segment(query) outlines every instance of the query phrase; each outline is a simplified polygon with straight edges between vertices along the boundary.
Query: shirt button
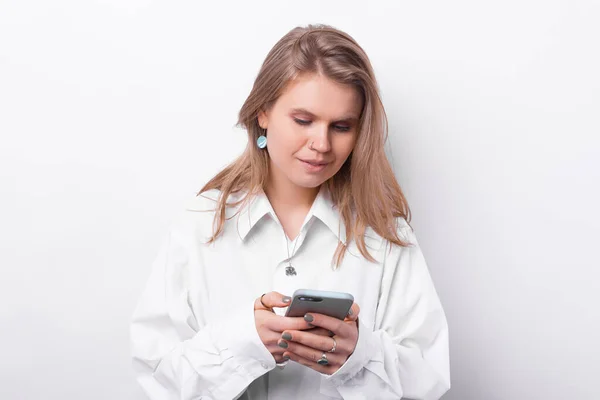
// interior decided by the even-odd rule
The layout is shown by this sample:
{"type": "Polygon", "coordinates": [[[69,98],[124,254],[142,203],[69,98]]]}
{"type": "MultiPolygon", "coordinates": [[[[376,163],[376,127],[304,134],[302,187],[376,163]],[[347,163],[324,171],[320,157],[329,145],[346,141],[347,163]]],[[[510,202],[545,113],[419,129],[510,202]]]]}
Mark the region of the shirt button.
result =
{"type": "Polygon", "coordinates": [[[268,369],[269,367],[266,363],[262,362],[261,363],[261,364],[264,369],[268,369]]]}

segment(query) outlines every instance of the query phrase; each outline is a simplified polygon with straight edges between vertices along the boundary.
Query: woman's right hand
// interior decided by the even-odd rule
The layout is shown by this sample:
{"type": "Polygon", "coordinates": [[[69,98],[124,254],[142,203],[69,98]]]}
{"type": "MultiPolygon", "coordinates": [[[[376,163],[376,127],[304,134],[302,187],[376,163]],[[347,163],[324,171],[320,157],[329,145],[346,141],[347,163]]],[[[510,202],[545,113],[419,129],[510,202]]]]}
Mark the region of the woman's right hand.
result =
{"type": "Polygon", "coordinates": [[[262,342],[272,355],[277,363],[281,363],[287,360],[281,355],[287,350],[278,345],[282,332],[286,330],[310,330],[311,333],[323,336],[332,336],[332,332],[324,329],[312,326],[302,317],[286,317],[275,314],[272,309],[276,307],[282,308],[289,306],[291,299],[289,296],[285,296],[277,292],[269,292],[256,299],[254,306],[255,323],[257,331],[262,342]]]}

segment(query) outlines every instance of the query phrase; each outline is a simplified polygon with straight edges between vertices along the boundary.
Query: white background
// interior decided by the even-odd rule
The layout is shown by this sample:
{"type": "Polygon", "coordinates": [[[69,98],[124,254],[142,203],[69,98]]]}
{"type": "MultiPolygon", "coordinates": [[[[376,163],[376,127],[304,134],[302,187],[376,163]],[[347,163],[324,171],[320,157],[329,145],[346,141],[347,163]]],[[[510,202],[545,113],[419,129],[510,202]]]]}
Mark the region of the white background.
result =
{"type": "Polygon", "coordinates": [[[208,6],[199,1],[99,0],[44,1],[0,0],[0,399],[143,400],[129,363],[128,322],[168,224],[205,181],[244,149],[246,133],[233,125],[267,51],[291,28],[311,22],[326,22],[350,33],[368,53],[376,70],[390,123],[389,153],[413,212],[413,223],[450,322],[452,388],[443,400],[599,399],[600,349],[599,281],[600,197],[600,55],[600,4],[590,1],[378,1],[227,2],[208,6]]]}

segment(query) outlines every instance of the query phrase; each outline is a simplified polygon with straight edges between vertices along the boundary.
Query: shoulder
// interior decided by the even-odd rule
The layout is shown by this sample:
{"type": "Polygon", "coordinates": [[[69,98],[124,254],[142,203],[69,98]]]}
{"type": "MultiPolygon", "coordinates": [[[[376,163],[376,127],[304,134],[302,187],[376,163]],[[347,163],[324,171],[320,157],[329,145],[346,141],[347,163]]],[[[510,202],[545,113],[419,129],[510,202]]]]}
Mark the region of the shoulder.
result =
{"type": "MultiPolygon", "coordinates": [[[[186,211],[197,212],[216,212],[221,195],[221,191],[217,189],[212,189],[207,191],[197,194],[192,198],[187,199],[184,207],[186,211]]],[[[226,201],[228,203],[236,202],[243,198],[244,193],[240,192],[236,192],[229,195],[226,201]]],[[[226,211],[228,212],[236,211],[237,207],[227,207],[226,211]]]]}
{"type": "MultiPolygon", "coordinates": [[[[400,216],[395,218],[394,223],[396,232],[398,236],[402,241],[411,242],[414,238],[414,233],[412,228],[409,224],[405,218],[400,216]]],[[[367,239],[374,248],[379,248],[388,247],[393,244],[388,240],[383,237],[377,233],[375,231],[372,227],[368,226],[365,230],[365,239],[367,239]]]]}
{"type": "Polygon", "coordinates": [[[212,236],[213,223],[218,204],[220,191],[215,189],[191,196],[183,201],[183,207],[177,211],[171,223],[170,230],[172,235],[179,237],[182,240],[206,241],[212,236]]]}
{"type": "MultiPolygon", "coordinates": [[[[212,238],[215,219],[215,217],[218,212],[219,201],[221,196],[221,191],[217,189],[212,189],[192,196],[184,201],[183,210],[180,210],[174,221],[174,226],[189,236],[192,236],[201,241],[206,241],[212,238]]],[[[226,207],[225,212],[226,222],[234,216],[238,210],[238,207],[226,207]]],[[[229,195],[226,201],[228,203],[237,202],[241,197],[242,193],[234,193],[229,195]]]]}
{"type": "Polygon", "coordinates": [[[392,266],[401,262],[411,265],[420,263],[423,257],[421,248],[414,230],[412,226],[407,222],[405,218],[399,217],[397,219],[397,236],[406,245],[400,245],[387,241],[387,247],[388,249],[387,258],[392,266]]]}
{"type": "Polygon", "coordinates": [[[405,218],[400,216],[396,218],[396,231],[398,236],[401,240],[406,242],[411,243],[416,240],[413,229],[405,218]]]}
{"type": "MultiPolygon", "coordinates": [[[[385,260],[389,258],[391,253],[393,254],[401,252],[405,248],[402,246],[398,246],[376,232],[371,226],[366,226],[363,237],[367,251],[373,256],[378,263],[385,264],[385,260]]],[[[415,242],[414,238],[414,234],[411,227],[404,217],[397,217],[394,222],[397,235],[403,241],[411,244],[415,242]]],[[[358,257],[360,253],[355,239],[350,244],[349,242],[348,252],[358,257]]]]}
{"type": "Polygon", "coordinates": [[[215,212],[220,195],[220,191],[217,189],[212,189],[205,192],[197,194],[193,197],[190,198],[185,201],[184,208],[186,211],[197,212],[215,212]]]}

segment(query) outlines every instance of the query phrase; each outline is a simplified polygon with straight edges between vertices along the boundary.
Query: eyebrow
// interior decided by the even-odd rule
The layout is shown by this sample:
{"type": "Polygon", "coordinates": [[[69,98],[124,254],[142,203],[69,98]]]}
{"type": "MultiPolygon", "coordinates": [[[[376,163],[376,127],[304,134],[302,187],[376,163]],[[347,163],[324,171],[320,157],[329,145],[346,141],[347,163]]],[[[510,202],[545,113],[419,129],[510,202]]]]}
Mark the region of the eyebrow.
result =
{"type": "MultiPolygon", "coordinates": [[[[306,114],[314,118],[316,115],[309,111],[303,108],[292,108],[290,113],[301,113],[306,114]]],[[[333,122],[349,122],[356,121],[359,119],[353,115],[349,115],[339,119],[333,122]]]]}

